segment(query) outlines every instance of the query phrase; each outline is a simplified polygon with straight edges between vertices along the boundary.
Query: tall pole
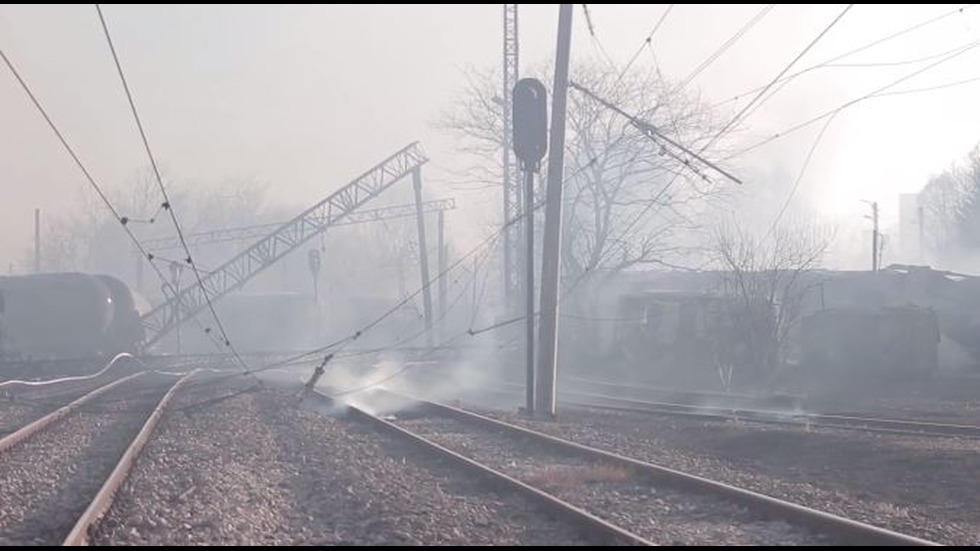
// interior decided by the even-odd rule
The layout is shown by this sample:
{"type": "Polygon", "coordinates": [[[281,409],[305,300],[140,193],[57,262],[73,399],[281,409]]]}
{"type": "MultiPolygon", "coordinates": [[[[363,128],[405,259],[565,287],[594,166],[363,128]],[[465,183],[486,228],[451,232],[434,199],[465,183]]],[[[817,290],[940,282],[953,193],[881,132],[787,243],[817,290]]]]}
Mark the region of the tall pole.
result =
{"type": "Polygon", "coordinates": [[[422,202],[422,185],[421,170],[417,168],[412,171],[415,198],[418,235],[419,254],[421,269],[421,283],[423,287],[423,304],[428,347],[432,347],[432,301],[430,285],[430,279],[426,241],[424,217],[422,202]]]}
{"type": "Polygon", "coordinates": [[[555,415],[556,400],[557,344],[557,330],[562,224],[562,191],[565,142],[565,123],[573,8],[573,4],[560,4],[557,47],[552,105],[552,116],[550,133],[545,222],[543,249],[540,332],[537,406],[536,411],[541,414],[555,415]]]}
{"type": "Polygon", "coordinates": [[[447,253],[445,241],[445,217],[443,211],[438,211],[438,242],[437,261],[439,273],[439,282],[438,286],[439,302],[439,319],[442,320],[440,327],[444,327],[446,313],[447,311],[447,278],[445,275],[447,268],[447,253]]]}
{"type": "Polygon", "coordinates": [[[40,217],[40,209],[36,208],[34,212],[34,273],[41,273],[41,240],[40,217]]]}
{"type": "MultiPolygon", "coordinates": [[[[534,304],[535,293],[534,278],[535,273],[534,264],[534,208],[529,208],[525,210],[524,226],[526,245],[524,289],[525,293],[526,341],[526,406],[528,415],[533,414],[536,394],[535,384],[534,361],[535,357],[534,348],[535,325],[534,304]]],[[[534,205],[534,172],[528,168],[525,172],[525,205],[534,205]]]]}
{"type": "MultiPolygon", "coordinates": [[[[503,178],[503,224],[508,224],[522,215],[520,180],[518,174],[517,165],[512,156],[512,114],[510,109],[512,101],[512,90],[519,76],[518,4],[504,4],[503,9],[503,73],[501,97],[503,132],[503,149],[502,156],[503,178]]],[[[503,284],[505,308],[510,312],[517,312],[519,305],[518,290],[521,286],[519,265],[520,253],[519,225],[515,224],[505,229],[503,236],[503,284]]]]}

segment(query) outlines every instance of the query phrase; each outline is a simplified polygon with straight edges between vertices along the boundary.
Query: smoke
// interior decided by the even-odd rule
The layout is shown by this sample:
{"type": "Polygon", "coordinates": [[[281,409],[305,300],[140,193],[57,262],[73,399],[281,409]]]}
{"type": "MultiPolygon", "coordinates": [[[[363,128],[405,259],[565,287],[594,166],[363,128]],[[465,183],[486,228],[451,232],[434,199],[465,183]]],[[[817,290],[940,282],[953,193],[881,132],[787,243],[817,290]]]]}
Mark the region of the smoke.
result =
{"type": "Polygon", "coordinates": [[[471,348],[448,357],[431,354],[427,357],[413,358],[403,354],[387,354],[375,359],[343,359],[328,365],[325,373],[317,384],[317,389],[324,394],[333,397],[338,404],[354,407],[375,415],[391,415],[409,412],[416,404],[407,397],[443,402],[452,402],[482,394],[499,377],[494,372],[492,365],[500,365],[499,358],[491,348],[471,348]]]}
{"type": "Polygon", "coordinates": [[[943,338],[939,344],[939,366],[942,371],[949,372],[967,371],[975,367],[976,361],[969,351],[964,347],[949,338],[943,338]]]}

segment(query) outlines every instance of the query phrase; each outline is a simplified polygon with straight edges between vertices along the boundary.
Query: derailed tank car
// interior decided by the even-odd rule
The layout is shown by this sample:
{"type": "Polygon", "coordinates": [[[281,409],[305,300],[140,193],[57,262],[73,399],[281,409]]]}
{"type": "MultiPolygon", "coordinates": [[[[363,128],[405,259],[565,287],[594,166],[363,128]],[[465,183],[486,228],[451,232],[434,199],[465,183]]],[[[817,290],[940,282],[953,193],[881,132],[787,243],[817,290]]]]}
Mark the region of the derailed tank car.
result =
{"type": "MultiPolygon", "coordinates": [[[[611,356],[619,360],[621,367],[628,370],[630,378],[651,383],[698,387],[702,388],[719,382],[720,370],[727,368],[736,369],[744,376],[754,376],[757,367],[756,357],[751,354],[749,335],[745,334],[745,310],[736,299],[707,293],[670,291],[648,291],[621,295],[619,301],[616,323],[611,324],[613,328],[611,356]]],[[[769,323],[772,313],[760,306],[753,311],[761,324],[769,323]]]]}
{"type": "Polygon", "coordinates": [[[52,273],[23,276],[0,277],[0,353],[9,358],[80,358],[138,351],[143,335],[133,295],[124,283],[110,276],[78,273],[52,273]]]}
{"type": "Polygon", "coordinates": [[[861,377],[885,377],[890,380],[901,378],[917,378],[931,375],[938,370],[938,346],[941,339],[937,314],[930,308],[908,307],[858,308],[838,308],[817,312],[803,319],[802,332],[803,367],[812,375],[825,374],[845,380],[861,377]]]}

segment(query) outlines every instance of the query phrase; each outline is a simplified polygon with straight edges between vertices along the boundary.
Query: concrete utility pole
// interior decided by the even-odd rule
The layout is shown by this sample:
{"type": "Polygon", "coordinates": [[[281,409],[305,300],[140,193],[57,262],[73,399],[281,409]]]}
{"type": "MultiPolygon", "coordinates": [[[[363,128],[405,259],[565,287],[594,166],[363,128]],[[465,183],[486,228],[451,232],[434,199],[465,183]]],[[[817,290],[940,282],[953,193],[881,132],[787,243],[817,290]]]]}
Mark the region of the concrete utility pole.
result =
{"type": "Polygon", "coordinates": [[[878,202],[863,200],[861,201],[871,206],[872,212],[871,216],[865,216],[865,218],[871,220],[873,224],[872,243],[872,273],[879,271],[880,236],[879,229],[879,213],[878,202]]]}
{"type": "Polygon", "coordinates": [[[875,272],[879,271],[879,242],[880,238],[879,229],[879,211],[877,202],[871,203],[872,209],[873,230],[872,241],[872,271],[875,272]]]}
{"type": "Polygon", "coordinates": [[[557,333],[562,224],[562,200],[563,168],[565,145],[565,124],[573,8],[573,4],[560,4],[551,123],[543,252],[539,341],[539,353],[537,395],[537,413],[554,416],[556,412],[557,333]]]}
{"type": "Polygon", "coordinates": [[[419,253],[421,268],[421,283],[423,287],[423,303],[428,347],[432,347],[432,301],[430,285],[430,279],[426,241],[424,215],[423,210],[421,169],[417,168],[412,171],[417,218],[419,253]]]}

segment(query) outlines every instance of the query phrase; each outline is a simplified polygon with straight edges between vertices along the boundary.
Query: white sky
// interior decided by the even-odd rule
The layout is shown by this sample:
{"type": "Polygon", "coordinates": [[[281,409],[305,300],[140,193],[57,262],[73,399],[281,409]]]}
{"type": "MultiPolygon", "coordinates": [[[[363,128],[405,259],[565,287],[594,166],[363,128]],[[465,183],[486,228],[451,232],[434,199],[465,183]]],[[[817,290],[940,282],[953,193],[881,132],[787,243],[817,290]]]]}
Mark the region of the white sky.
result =
{"type": "MultiPolygon", "coordinates": [[[[437,164],[451,164],[451,144],[430,124],[461,89],[463,67],[499,68],[501,44],[501,4],[482,5],[197,6],[108,6],[104,9],[155,151],[173,178],[205,184],[237,177],[256,178],[274,186],[273,199],[301,208],[311,204],[406,143],[420,138],[437,164]]],[[[862,225],[863,199],[882,200],[885,221],[895,218],[898,192],[914,191],[980,140],[979,82],[942,90],[870,100],[840,113],[827,131],[800,186],[797,200],[830,215],[862,225]]],[[[0,47],[10,56],[98,179],[107,187],[120,186],[147,164],[92,6],[20,6],[0,5],[0,47]]],[[[33,208],[57,213],[71,208],[85,183],[8,72],[0,66],[0,271],[20,259],[31,238],[33,208]]],[[[706,99],[720,101],[767,83],[839,13],[844,6],[779,6],[692,83],[706,99]]],[[[840,105],[929,64],[821,69],[795,80],[750,118],[740,139],[745,145],[840,105]]],[[[653,41],[663,73],[679,81],[738,29],[760,6],[676,6],[653,41]]],[[[803,68],[955,8],[947,5],[856,6],[794,68],[803,68]]],[[[980,7],[971,9],[843,61],[847,63],[899,62],[933,56],[980,39],[980,7]]],[[[617,65],[623,66],[638,48],[667,5],[589,5],[598,39],[617,65]]],[[[755,151],[739,161],[745,173],[784,172],[795,177],[821,125],[817,124],[755,151]]],[[[521,5],[521,65],[536,66],[553,55],[557,5],[521,5]]],[[[979,47],[898,86],[895,90],[926,87],[980,76],[979,47]]],[[[467,211],[500,208],[497,196],[453,191],[463,211],[449,220],[466,233],[467,211]]],[[[580,7],[576,9],[573,59],[597,56],[580,7]]],[[[651,65],[653,56],[644,51],[637,63],[651,65]]]]}

